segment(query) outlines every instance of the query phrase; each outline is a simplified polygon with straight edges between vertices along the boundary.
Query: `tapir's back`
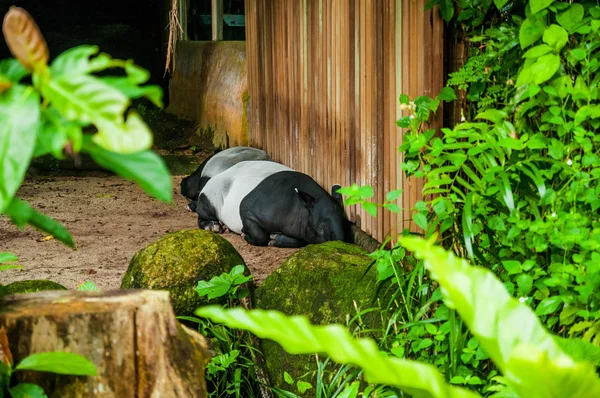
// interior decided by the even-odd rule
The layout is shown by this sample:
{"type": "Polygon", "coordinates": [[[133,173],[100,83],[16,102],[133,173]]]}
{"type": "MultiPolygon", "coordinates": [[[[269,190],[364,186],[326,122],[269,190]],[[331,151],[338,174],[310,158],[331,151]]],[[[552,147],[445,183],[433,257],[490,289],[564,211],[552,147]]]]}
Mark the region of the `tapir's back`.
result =
{"type": "Polygon", "coordinates": [[[241,201],[259,184],[266,178],[276,173],[283,171],[294,171],[290,168],[274,161],[244,161],[239,163],[210,179],[204,187],[201,193],[205,195],[215,208],[218,218],[230,228],[228,229],[241,234],[242,224],[239,209],[241,201]]]}

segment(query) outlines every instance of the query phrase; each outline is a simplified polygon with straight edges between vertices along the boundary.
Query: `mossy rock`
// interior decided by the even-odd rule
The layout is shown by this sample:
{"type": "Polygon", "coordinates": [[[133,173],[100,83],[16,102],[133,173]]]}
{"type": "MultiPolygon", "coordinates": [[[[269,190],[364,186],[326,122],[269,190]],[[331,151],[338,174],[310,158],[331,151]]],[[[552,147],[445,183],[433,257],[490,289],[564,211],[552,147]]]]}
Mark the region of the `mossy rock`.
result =
{"type": "Polygon", "coordinates": [[[69,290],[62,285],[52,281],[46,280],[24,280],[22,281],[13,282],[5,286],[6,295],[7,294],[32,293],[40,291],[59,290],[69,290]]]}
{"type": "MultiPolygon", "coordinates": [[[[266,278],[264,282],[255,292],[255,308],[279,310],[288,315],[305,315],[314,324],[346,323],[347,315],[351,318],[357,313],[352,301],[355,301],[359,309],[365,309],[373,306],[373,302],[377,292],[377,280],[375,267],[368,268],[372,261],[367,252],[356,245],[340,242],[327,242],[322,244],[306,246],[293,254],[274,272],[266,278]]],[[[284,351],[280,345],[269,340],[262,340],[262,346],[271,383],[275,386],[298,393],[295,388],[284,381],[284,371],[288,372],[295,380],[310,370],[317,370],[314,355],[291,355],[284,351]]],[[[374,325],[376,320],[374,315],[366,321],[374,325]]],[[[314,378],[302,378],[314,386],[314,378]]]]}
{"type": "Polygon", "coordinates": [[[218,234],[203,230],[182,230],[168,234],[136,253],[132,259],[122,280],[121,289],[142,289],[165,290],[169,291],[171,300],[175,314],[179,316],[191,316],[197,307],[204,305],[218,303],[219,299],[210,300],[199,297],[195,290],[199,280],[208,280],[225,272],[229,272],[233,267],[239,264],[245,265],[244,260],[230,243],[218,234]]]}

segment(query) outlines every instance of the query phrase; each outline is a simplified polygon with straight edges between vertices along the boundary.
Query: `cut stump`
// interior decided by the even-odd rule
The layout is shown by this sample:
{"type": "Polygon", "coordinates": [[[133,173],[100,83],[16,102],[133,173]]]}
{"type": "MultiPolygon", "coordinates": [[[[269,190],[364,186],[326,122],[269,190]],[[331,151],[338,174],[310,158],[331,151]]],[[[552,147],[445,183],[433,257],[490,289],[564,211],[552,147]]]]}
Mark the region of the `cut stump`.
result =
{"type": "Polygon", "coordinates": [[[101,292],[52,291],[8,296],[0,299],[0,328],[5,327],[15,364],[30,354],[51,351],[62,351],[82,355],[96,365],[98,373],[96,377],[66,376],[37,372],[15,372],[18,382],[33,382],[42,386],[50,398],[57,397],[206,397],[205,367],[210,358],[206,341],[202,335],[177,323],[170,303],[168,292],[143,290],[101,292]]]}

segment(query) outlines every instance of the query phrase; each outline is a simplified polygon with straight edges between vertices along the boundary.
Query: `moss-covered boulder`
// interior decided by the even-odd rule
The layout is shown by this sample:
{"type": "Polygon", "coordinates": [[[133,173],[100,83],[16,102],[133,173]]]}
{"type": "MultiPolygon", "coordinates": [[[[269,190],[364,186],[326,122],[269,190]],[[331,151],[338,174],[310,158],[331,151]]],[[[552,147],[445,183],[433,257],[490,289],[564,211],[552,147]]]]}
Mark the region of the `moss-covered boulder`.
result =
{"type": "MultiPolygon", "coordinates": [[[[281,311],[288,315],[306,315],[313,324],[346,323],[347,317],[352,318],[356,313],[354,300],[360,310],[371,307],[377,291],[375,267],[369,268],[372,260],[366,251],[354,245],[341,242],[328,242],[322,244],[306,246],[292,255],[255,290],[255,307],[263,309],[272,309],[281,311]]],[[[308,369],[317,370],[314,355],[290,355],[277,344],[269,340],[263,340],[262,344],[270,380],[274,386],[297,392],[293,387],[284,382],[283,375],[286,370],[295,380],[306,373],[308,369]]],[[[314,386],[314,379],[303,378],[314,386]]],[[[369,322],[376,322],[374,316],[369,322]]]]}
{"type": "Polygon", "coordinates": [[[6,292],[8,294],[28,293],[32,293],[40,291],[59,290],[69,290],[62,285],[52,281],[46,280],[24,280],[22,281],[13,282],[5,286],[6,292]]]}
{"type": "Polygon", "coordinates": [[[229,272],[234,266],[241,264],[245,265],[244,260],[230,243],[222,237],[212,232],[201,230],[182,230],[167,234],[134,255],[122,280],[121,289],[142,289],[165,290],[169,291],[175,314],[188,316],[193,315],[194,310],[201,305],[218,302],[218,298],[210,301],[197,295],[195,288],[199,280],[208,280],[225,272],[229,272]]]}

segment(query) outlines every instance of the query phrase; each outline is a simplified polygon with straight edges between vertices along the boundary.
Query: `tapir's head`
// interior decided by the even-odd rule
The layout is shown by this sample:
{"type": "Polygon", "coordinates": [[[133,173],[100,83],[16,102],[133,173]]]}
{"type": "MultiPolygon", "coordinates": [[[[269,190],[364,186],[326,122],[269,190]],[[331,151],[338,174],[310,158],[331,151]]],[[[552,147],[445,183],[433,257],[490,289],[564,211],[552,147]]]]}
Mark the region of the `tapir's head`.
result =
{"type": "Polygon", "coordinates": [[[197,199],[199,192],[200,175],[195,175],[193,174],[189,176],[182,179],[180,186],[180,193],[185,197],[191,200],[197,199]]]}
{"type": "Polygon", "coordinates": [[[344,214],[343,209],[337,200],[329,195],[324,195],[316,199],[309,194],[301,190],[297,190],[298,197],[303,205],[308,211],[308,223],[304,232],[303,230],[305,240],[310,244],[339,240],[344,242],[344,214]]]}

